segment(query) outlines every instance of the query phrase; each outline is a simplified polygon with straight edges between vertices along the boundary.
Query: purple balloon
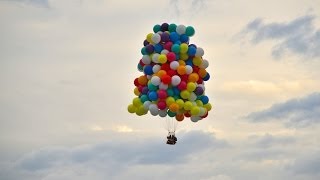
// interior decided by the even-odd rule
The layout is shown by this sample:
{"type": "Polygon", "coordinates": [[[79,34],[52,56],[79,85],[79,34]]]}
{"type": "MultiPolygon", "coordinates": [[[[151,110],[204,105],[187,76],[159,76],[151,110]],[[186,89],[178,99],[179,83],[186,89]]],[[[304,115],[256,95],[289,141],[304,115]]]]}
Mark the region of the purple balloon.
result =
{"type": "Polygon", "coordinates": [[[153,45],[149,44],[146,46],[146,51],[148,54],[152,54],[154,52],[154,48],[153,45]]]}
{"type": "Polygon", "coordinates": [[[148,94],[149,90],[147,87],[143,87],[142,92],[142,94],[148,94]]]}
{"type": "Polygon", "coordinates": [[[168,42],[170,40],[169,35],[168,33],[162,33],[161,36],[161,42],[168,42]]]}
{"type": "Polygon", "coordinates": [[[194,92],[197,96],[198,94],[198,96],[203,94],[204,92],[203,88],[199,87],[197,87],[194,92]]]}
{"type": "Polygon", "coordinates": [[[144,40],[143,45],[146,46],[150,43],[146,40],[144,40]]]}
{"type": "Polygon", "coordinates": [[[169,24],[167,23],[163,23],[161,26],[161,31],[163,32],[168,31],[169,24]]]}

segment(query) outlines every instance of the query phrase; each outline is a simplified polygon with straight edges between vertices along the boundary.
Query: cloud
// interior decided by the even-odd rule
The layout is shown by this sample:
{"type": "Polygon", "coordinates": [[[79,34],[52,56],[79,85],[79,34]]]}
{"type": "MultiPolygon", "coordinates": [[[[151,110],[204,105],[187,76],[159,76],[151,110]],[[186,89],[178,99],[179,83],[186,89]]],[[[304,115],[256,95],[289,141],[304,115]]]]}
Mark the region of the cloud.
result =
{"type": "Polygon", "coordinates": [[[287,52],[303,56],[309,58],[316,58],[320,57],[320,29],[316,28],[314,24],[315,16],[311,15],[304,15],[306,16],[299,17],[291,21],[287,22],[279,22],[265,23],[260,17],[247,24],[244,30],[239,34],[245,35],[250,34],[252,35],[251,42],[255,44],[268,40],[276,40],[276,44],[272,47],[272,56],[275,58],[280,58],[287,52]]]}
{"type": "Polygon", "coordinates": [[[171,15],[177,18],[177,20],[184,19],[192,19],[206,8],[207,2],[208,4],[207,0],[183,0],[185,1],[179,0],[171,0],[169,1],[169,5],[171,8],[171,15]]]}
{"type": "Polygon", "coordinates": [[[15,162],[11,169],[10,169],[5,172],[0,172],[0,179],[3,179],[4,175],[11,172],[26,173],[32,176],[37,176],[46,177],[50,180],[55,178],[48,178],[49,175],[55,177],[56,175],[54,172],[73,170],[74,171],[68,173],[69,175],[80,169],[85,168],[88,173],[94,171],[103,172],[106,177],[119,175],[128,168],[132,166],[146,166],[153,165],[160,166],[170,164],[182,164],[190,160],[195,154],[207,151],[211,152],[228,146],[227,142],[215,138],[213,134],[200,131],[191,131],[178,134],[178,143],[174,146],[167,146],[164,141],[159,142],[152,139],[147,139],[131,141],[112,141],[112,139],[108,142],[97,144],[80,146],[71,148],[63,147],[46,148],[26,154],[21,158],[15,162]]]}
{"type": "Polygon", "coordinates": [[[283,147],[285,145],[294,143],[297,140],[291,136],[275,136],[271,134],[267,133],[265,135],[261,136],[250,136],[249,139],[250,140],[252,141],[252,145],[254,145],[254,147],[263,148],[263,149],[268,148],[274,147],[279,145],[283,147]]]}
{"type": "MultiPolygon", "coordinates": [[[[49,3],[48,0],[10,0],[11,1],[15,2],[22,3],[35,6],[48,8],[49,7],[49,3]]],[[[10,1],[8,0],[6,0],[8,1],[10,1]]]]}
{"type": "Polygon", "coordinates": [[[312,125],[320,122],[320,93],[316,92],[302,98],[298,99],[292,99],[285,102],[272,105],[270,108],[260,111],[251,113],[248,115],[246,117],[254,122],[260,122],[272,120],[284,121],[288,126],[300,127],[304,127],[312,125]]]}
{"type": "Polygon", "coordinates": [[[307,155],[302,156],[296,159],[292,165],[288,166],[288,169],[292,171],[295,174],[301,174],[318,175],[316,176],[320,177],[320,158],[319,154],[320,152],[315,152],[307,155]]]}

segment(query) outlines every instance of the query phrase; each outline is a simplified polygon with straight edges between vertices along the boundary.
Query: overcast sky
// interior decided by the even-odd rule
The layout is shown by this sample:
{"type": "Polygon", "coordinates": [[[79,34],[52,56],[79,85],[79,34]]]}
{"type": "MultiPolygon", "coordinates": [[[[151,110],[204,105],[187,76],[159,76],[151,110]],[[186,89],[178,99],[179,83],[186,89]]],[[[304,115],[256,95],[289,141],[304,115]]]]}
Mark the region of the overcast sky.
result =
{"type": "Polygon", "coordinates": [[[77,180],[132,179],[186,179],[229,180],[268,179],[316,180],[320,178],[320,0],[272,0],[266,1],[244,0],[172,0],[156,1],[146,0],[136,1],[114,0],[0,0],[0,180],[30,179],[55,180],[73,179],[77,180]],[[140,50],[144,39],[154,26],[164,22],[194,26],[196,32],[190,41],[204,49],[204,58],[209,60],[210,65],[208,69],[212,77],[206,84],[206,93],[214,107],[206,120],[194,123],[187,119],[178,124],[178,143],[174,146],[165,145],[166,132],[164,119],[149,115],[140,117],[127,113],[127,106],[133,98],[133,80],[141,74],[136,68],[141,56],[140,50]]]}

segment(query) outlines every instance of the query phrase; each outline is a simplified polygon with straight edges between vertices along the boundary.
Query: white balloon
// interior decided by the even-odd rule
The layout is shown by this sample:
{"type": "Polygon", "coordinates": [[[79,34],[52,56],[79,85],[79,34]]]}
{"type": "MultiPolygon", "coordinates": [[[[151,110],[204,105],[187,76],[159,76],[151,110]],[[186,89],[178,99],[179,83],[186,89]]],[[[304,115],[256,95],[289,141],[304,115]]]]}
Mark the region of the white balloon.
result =
{"type": "Polygon", "coordinates": [[[150,56],[148,55],[143,55],[142,60],[143,63],[146,64],[150,64],[151,62],[150,56]]]}
{"type": "Polygon", "coordinates": [[[167,115],[167,110],[160,110],[159,112],[159,116],[162,117],[166,117],[167,115]]]}
{"type": "Polygon", "coordinates": [[[195,56],[198,57],[202,57],[204,55],[204,51],[201,47],[197,47],[195,56]]]}
{"type": "Polygon", "coordinates": [[[152,61],[155,63],[159,63],[158,59],[159,55],[158,53],[154,53],[152,56],[152,61]]]}
{"type": "Polygon", "coordinates": [[[149,110],[149,105],[150,107],[151,103],[150,101],[145,101],[143,104],[145,110],[149,110]]]}
{"type": "Polygon", "coordinates": [[[204,116],[205,115],[207,111],[206,112],[206,108],[200,107],[199,117],[200,116],[204,116]]]}
{"type": "Polygon", "coordinates": [[[209,64],[208,60],[203,59],[202,63],[200,64],[200,68],[206,69],[209,65],[209,64]]]}
{"type": "Polygon", "coordinates": [[[196,94],[193,92],[192,93],[191,91],[190,96],[188,99],[191,101],[195,101],[197,98],[196,94]]]}
{"type": "Polygon", "coordinates": [[[166,90],[168,87],[168,85],[161,82],[159,86],[159,89],[166,90]]]}
{"type": "Polygon", "coordinates": [[[180,84],[181,80],[181,79],[178,75],[174,75],[173,77],[172,75],[171,82],[172,86],[176,86],[180,84]]]}
{"type": "Polygon", "coordinates": [[[161,66],[157,64],[152,67],[153,73],[157,73],[159,70],[160,72],[161,66]]]}
{"type": "Polygon", "coordinates": [[[168,54],[170,52],[166,49],[163,49],[161,52],[161,54],[168,54]]]}
{"type": "Polygon", "coordinates": [[[178,25],[176,29],[176,32],[180,35],[185,34],[186,30],[186,27],[183,25],[178,25]]]}
{"type": "Polygon", "coordinates": [[[161,82],[161,81],[160,77],[156,76],[153,76],[151,79],[151,83],[156,86],[159,86],[161,82]]]}
{"type": "Polygon", "coordinates": [[[179,65],[178,61],[173,61],[170,63],[170,67],[172,70],[176,70],[179,66],[179,65]]]}
{"type": "Polygon", "coordinates": [[[151,104],[149,105],[149,109],[150,113],[154,116],[157,116],[159,112],[159,110],[156,104],[151,104]]]}
{"type": "Polygon", "coordinates": [[[192,122],[197,122],[202,119],[200,118],[202,117],[196,116],[191,116],[190,118],[192,122]]]}
{"type": "Polygon", "coordinates": [[[158,44],[160,42],[161,38],[161,37],[158,33],[154,33],[156,34],[153,34],[151,38],[152,42],[155,42],[153,43],[158,44]]]}
{"type": "Polygon", "coordinates": [[[193,68],[189,65],[187,65],[185,66],[186,70],[186,74],[191,74],[193,72],[193,68]]]}

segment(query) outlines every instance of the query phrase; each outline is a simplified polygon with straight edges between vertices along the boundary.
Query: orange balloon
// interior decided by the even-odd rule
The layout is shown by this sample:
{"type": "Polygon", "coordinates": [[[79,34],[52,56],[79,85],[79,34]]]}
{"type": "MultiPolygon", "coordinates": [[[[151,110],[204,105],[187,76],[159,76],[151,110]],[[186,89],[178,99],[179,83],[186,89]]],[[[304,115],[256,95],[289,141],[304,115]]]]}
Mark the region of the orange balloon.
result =
{"type": "Polygon", "coordinates": [[[183,75],[186,74],[186,67],[184,65],[180,65],[177,69],[177,71],[179,75],[183,75]]]}
{"type": "Polygon", "coordinates": [[[191,73],[188,78],[188,81],[191,82],[197,82],[199,79],[199,75],[196,73],[191,73]]]}
{"type": "Polygon", "coordinates": [[[168,73],[164,70],[159,70],[157,73],[157,77],[158,75],[161,79],[162,76],[167,74],[168,73]]]}
{"type": "Polygon", "coordinates": [[[198,72],[199,76],[202,78],[203,78],[207,75],[207,71],[205,69],[201,68],[200,68],[198,72]]]}
{"type": "Polygon", "coordinates": [[[172,112],[177,112],[179,109],[179,105],[177,103],[173,103],[169,106],[169,110],[172,112]]]}
{"type": "Polygon", "coordinates": [[[144,76],[140,76],[138,79],[139,84],[142,85],[146,85],[148,81],[147,77],[145,74],[144,76]]]}
{"type": "Polygon", "coordinates": [[[183,121],[184,119],[184,114],[177,114],[175,117],[177,121],[183,121]]]}

